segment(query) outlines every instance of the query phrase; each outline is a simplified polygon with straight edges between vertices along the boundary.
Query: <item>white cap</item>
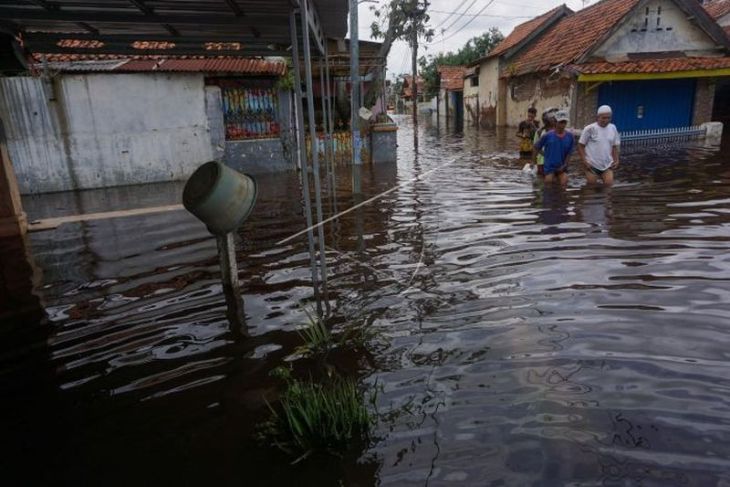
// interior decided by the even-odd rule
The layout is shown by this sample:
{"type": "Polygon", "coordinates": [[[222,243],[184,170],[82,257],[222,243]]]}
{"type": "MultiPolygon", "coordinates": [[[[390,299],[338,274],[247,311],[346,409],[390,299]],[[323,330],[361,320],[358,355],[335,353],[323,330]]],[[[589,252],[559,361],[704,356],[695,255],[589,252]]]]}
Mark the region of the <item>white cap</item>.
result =
{"type": "Polygon", "coordinates": [[[557,122],[559,122],[563,121],[567,122],[569,121],[569,117],[566,111],[559,111],[555,114],[555,118],[557,122]]]}
{"type": "Polygon", "coordinates": [[[606,105],[603,105],[599,107],[597,111],[597,115],[608,114],[612,114],[612,109],[610,106],[606,105]]]}

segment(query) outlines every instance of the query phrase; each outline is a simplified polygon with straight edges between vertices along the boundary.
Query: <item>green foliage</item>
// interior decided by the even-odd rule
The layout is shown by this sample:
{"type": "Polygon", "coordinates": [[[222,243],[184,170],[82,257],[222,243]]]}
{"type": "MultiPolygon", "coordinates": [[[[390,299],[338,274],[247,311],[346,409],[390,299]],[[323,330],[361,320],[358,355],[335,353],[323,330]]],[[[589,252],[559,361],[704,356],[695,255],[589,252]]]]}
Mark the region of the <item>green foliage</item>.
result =
{"type": "Polygon", "coordinates": [[[467,65],[486,55],[505,38],[502,34],[495,26],[488,31],[481,35],[471,39],[461,48],[456,53],[452,52],[442,53],[420,58],[419,62],[421,74],[425,81],[426,93],[432,96],[436,94],[439,88],[439,79],[437,68],[440,65],[467,65]]]}
{"type": "Polygon", "coordinates": [[[419,38],[431,41],[435,33],[429,25],[430,17],[427,12],[427,8],[418,0],[391,0],[381,7],[370,6],[377,20],[371,24],[371,34],[374,39],[381,39],[389,43],[398,39],[410,41],[415,29],[419,38]]]}
{"type": "Polygon", "coordinates": [[[304,353],[308,355],[326,355],[335,345],[335,341],[333,336],[327,327],[323,319],[314,316],[305,308],[304,310],[308,318],[309,322],[305,328],[297,332],[304,342],[303,348],[304,353]]]}
{"type": "Polygon", "coordinates": [[[290,454],[299,456],[293,463],[300,461],[316,451],[337,452],[347,449],[353,440],[367,438],[373,420],[366,406],[364,397],[354,380],[336,376],[324,384],[316,383],[311,380],[303,381],[292,379],[288,375],[286,389],[280,398],[279,407],[275,408],[270,405],[271,419],[263,425],[260,436],[262,440],[272,441],[277,447],[290,454]]]}

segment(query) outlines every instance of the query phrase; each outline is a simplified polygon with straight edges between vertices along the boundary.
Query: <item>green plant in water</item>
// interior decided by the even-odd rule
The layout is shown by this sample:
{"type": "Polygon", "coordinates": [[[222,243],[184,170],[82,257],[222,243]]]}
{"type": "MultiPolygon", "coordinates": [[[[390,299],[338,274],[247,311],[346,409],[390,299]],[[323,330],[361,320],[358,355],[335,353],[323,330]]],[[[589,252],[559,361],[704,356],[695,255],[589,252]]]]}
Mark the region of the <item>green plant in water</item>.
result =
{"type": "Polygon", "coordinates": [[[287,378],[287,388],[281,396],[279,408],[269,405],[272,415],[262,430],[261,438],[273,441],[276,446],[288,453],[300,455],[294,463],[300,461],[316,451],[326,451],[334,454],[345,450],[355,439],[367,438],[372,420],[363,396],[354,380],[336,376],[323,385],[310,380],[302,381],[287,378]]]}
{"type": "Polygon", "coordinates": [[[297,332],[304,342],[302,351],[306,355],[325,355],[336,345],[334,337],[326,325],[323,319],[319,317],[315,317],[305,308],[304,310],[308,318],[309,323],[302,329],[297,332]]]}

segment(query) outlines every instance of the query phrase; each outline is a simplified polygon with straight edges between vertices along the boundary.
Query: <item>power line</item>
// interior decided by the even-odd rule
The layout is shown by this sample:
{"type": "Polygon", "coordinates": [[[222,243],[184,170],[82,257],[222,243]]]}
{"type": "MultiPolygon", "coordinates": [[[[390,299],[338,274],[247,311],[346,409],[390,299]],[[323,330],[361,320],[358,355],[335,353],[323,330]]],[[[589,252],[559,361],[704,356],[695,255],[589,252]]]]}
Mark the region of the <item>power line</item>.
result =
{"type": "MultiPolygon", "coordinates": [[[[478,17],[475,16],[470,19],[458,29],[451,34],[447,37],[439,39],[435,42],[442,42],[447,40],[453,37],[466,27],[478,17]]],[[[487,8],[492,4],[493,4],[495,0],[491,0],[477,13],[480,14],[487,8]]],[[[435,43],[433,42],[428,44],[431,45],[435,43]]]]}
{"type": "MultiPolygon", "coordinates": [[[[463,16],[470,17],[488,17],[506,19],[510,20],[514,19],[533,18],[534,16],[527,15],[523,16],[511,16],[492,14],[466,14],[463,16]]],[[[456,14],[460,12],[455,12],[436,10],[429,10],[429,13],[452,14],[456,14]]]]}
{"type": "MultiPolygon", "coordinates": [[[[445,13],[449,13],[449,15],[444,19],[436,26],[433,28],[435,29],[439,27],[449,20],[453,15],[458,13],[458,10],[469,0],[462,0],[462,2],[456,7],[455,11],[451,12],[443,12],[445,13]]],[[[430,12],[434,12],[436,11],[430,10],[428,11],[430,12]]]]}
{"type": "Polygon", "coordinates": [[[442,29],[442,31],[447,31],[464,16],[469,10],[477,1],[478,0],[473,0],[469,5],[449,26],[442,29]]]}

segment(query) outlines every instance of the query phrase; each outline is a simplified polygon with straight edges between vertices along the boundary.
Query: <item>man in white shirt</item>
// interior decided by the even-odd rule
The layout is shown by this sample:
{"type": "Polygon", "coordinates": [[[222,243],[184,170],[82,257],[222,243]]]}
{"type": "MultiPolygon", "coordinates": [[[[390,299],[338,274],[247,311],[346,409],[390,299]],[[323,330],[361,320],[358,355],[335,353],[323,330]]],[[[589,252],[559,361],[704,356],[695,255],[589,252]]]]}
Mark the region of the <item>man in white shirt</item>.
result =
{"type": "Polygon", "coordinates": [[[585,127],[579,139],[578,151],[585,168],[586,178],[589,184],[596,184],[600,176],[604,184],[609,185],[613,184],[614,176],[613,172],[619,165],[619,155],[620,137],[616,126],[611,123],[612,115],[612,109],[607,105],[603,105],[598,109],[596,122],[585,127]]]}

